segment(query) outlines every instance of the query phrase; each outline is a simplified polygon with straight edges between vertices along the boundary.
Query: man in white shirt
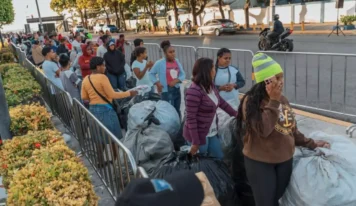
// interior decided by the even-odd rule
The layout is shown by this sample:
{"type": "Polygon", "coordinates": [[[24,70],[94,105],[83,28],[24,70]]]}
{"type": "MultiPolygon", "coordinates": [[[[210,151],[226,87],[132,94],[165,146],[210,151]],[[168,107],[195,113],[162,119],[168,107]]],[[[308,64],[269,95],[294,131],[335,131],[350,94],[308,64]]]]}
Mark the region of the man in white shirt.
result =
{"type": "Polygon", "coordinates": [[[102,40],[103,44],[98,47],[97,52],[97,56],[103,58],[105,53],[107,52],[107,48],[106,47],[107,41],[109,36],[107,35],[102,35],[104,36],[100,37],[102,40]]]}
{"type": "Polygon", "coordinates": [[[61,81],[59,77],[60,71],[60,70],[57,63],[56,62],[56,58],[57,56],[55,52],[49,47],[44,47],[42,50],[42,54],[45,58],[45,60],[42,65],[42,66],[44,73],[49,80],[54,84],[60,88],[63,89],[63,86],[61,81]]]}
{"type": "Polygon", "coordinates": [[[75,48],[78,54],[79,53],[81,52],[81,46],[82,38],[80,34],[77,34],[75,37],[75,39],[72,43],[73,50],[75,48]]]}

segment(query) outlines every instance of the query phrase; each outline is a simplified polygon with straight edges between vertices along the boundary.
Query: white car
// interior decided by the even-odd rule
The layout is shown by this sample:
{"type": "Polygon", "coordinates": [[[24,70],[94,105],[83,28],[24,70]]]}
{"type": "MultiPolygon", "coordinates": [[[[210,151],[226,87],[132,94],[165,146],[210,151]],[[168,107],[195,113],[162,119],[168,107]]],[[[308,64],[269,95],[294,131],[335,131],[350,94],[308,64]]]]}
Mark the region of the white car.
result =
{"type": "Polygon", "coordinates": [[[100,32],[102,29],[105,33],[104,28],[104,24],[96,24],[93,28],[94,33],[96,34],[100,32]]]}
{"type": "Polygon", "coordinates": [[[84,33],[88,31],[81,25],[78,25],[73,28],[73,33],[79,32],[83,32],[84,33]]]}

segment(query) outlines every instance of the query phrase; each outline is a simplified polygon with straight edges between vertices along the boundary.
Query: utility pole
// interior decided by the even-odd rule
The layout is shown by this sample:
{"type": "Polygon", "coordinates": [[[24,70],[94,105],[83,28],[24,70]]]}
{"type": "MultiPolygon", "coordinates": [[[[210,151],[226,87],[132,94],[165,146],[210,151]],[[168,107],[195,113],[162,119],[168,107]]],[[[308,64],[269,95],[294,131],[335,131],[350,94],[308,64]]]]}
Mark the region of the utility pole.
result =
{"type": "Polygon", "coordinates": [[[5,96],[5,93],[1,76],[0,74],[0,105],[2,105],[0,108],[0,136],[2,140],[12,139],[12,136],[10,130],[10,119],[8,107],[5,96]]]}
{"type": "Polygon", "coordinates": [[[272,13],[271,19],[270,22],[272,26],[273,24],[273,18],[275,14],[275,12],[276,0],[270,0],[270,7],[272,10],[271,14],[272,13]]]}
{"type": "Polygon", "coordinates": [[[40,27],[40,32],[43,33],[43,26],[41,17],[38,3],[38,0],[35,0],[37,8],[38,15],[39,19],[40,27]]]}

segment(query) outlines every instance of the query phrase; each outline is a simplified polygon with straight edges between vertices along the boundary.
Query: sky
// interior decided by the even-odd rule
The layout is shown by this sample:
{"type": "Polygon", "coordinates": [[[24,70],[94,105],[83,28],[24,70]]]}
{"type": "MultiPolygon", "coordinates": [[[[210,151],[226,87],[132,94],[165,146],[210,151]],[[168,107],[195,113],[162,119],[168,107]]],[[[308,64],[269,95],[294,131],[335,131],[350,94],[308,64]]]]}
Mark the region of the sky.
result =
{"type": "MultiPolygon", "coordinates": [[[[4,31],[23,30],[25,29],[24,24],[26,24],[26,16],[31,17],[32,14],[34,18],[37,18],[38,16],[35,0],[12,0],[15,14],[15,18],[14,22],[10,25],[7,25],[3,27],[4,31]]],[[[56,12],[52,11],[50,8],[50,1],[52,0],[38,0],[38,1],[41,17],[56,16],[58,16],[56,12]]],[[[36,28],[34,29],[38,30],[38,25],[33,23],[34,24],[30,24],[31,28],[36,28]]]]}

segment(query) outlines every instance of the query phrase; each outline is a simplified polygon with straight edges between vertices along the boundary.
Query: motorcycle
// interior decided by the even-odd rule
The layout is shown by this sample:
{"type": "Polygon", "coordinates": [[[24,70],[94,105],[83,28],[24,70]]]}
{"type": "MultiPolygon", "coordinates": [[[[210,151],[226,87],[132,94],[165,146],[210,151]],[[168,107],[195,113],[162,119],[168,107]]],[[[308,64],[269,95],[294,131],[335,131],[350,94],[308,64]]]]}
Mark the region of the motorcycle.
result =
{"type": "Polygon", "coordinates": [[[293,33],[293,30],[291,30],[287,28],[282,34],[277,37],[279,38],[275,38],[270,41],[270,44],[268,44],[268,35],[270,30],[269,28],[265,28],[265,29],[261,31],[259,35],[259,39],[258,48],[261,50],[266,50],[287,51],[292,52],[294,47],[292,38],[291,39],[286,38],[293,33]]]}

